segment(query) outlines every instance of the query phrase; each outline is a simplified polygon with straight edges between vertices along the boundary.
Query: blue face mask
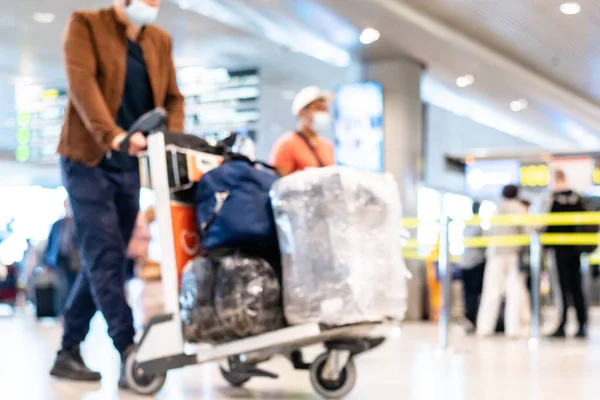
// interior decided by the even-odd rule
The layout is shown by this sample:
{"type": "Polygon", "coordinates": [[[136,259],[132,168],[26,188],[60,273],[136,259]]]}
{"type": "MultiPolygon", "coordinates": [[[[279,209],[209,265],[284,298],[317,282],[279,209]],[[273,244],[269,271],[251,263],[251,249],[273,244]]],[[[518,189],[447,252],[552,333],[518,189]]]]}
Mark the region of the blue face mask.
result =
{"type": "Polygon", "coordinates": [[[151,23],[155,22],[159,11],[158,7],[152,7],[140,0],[133,0],[131,4],[125,8],[125,12],[130,22],[138,26],[144,26],[151,23]]]}

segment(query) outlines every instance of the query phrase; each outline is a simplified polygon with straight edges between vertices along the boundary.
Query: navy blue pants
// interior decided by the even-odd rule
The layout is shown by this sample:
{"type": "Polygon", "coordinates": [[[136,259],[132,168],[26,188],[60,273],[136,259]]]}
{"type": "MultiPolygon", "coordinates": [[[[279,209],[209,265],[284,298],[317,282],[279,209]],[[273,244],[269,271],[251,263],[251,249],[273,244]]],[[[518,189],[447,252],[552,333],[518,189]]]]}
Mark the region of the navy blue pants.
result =
{"type": "Polygon", "coordinates": [[[133,343],[134,333],[132,312],[126,300],[124,288],[126,260],[126,249],[134,228],[139,206],[140,179],[138,171],[112,171],[97,167],[91,167],[63,158],[61,162],[64,183],[69,197],[76,227],[78,245],[81,253],[82,266],[67,302],[64,318],[64,333],[62,343],[62,348],[71,348],[81,343],[85,338],[89,330],[90,321],[98,309],[103,314],[108,326],[108,332],[117,350],[121,352],[133,343]]]}

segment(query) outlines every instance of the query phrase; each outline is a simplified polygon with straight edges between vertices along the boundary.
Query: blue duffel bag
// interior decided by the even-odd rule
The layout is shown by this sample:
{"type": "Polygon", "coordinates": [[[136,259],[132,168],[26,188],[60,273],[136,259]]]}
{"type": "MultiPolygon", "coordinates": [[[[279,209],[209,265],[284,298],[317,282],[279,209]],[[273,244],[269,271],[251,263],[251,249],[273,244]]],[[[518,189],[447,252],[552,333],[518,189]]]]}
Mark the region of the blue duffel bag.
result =
{"type": "Polygon", "coordinates": [[[205,174],[201,179],[198,185],[196,195],[196,210],[197,220],[202,240],[203,249],[208,251],[216,249],[231,248],[254,250],[259,254],[262,250],[278,248],[277,235],[269,195],[271,187],[278,177],[275,171],[264,164],[251,161],[245,157],[237,155],[230,155],[220,166],[205,174]]]}

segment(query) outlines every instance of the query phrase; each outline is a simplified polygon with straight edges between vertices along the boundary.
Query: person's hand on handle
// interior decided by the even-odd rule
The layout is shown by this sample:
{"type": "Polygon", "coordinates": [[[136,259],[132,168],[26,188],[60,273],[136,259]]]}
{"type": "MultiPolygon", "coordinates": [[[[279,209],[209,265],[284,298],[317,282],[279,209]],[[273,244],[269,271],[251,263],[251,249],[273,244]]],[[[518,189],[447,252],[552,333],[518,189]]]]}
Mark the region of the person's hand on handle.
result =
{"type": "MultiPolygon", "coordinates": [[[[147,147],[147,141],[145,136],[141,132],[137,132],[132,135],[128,138],[129,143],[128,150],[129,155],[134,156],[147,147]]],[[[120,151],[122,141],[126,140],[127,134],[123,134],[116,136],[112,143],[112,149],[116,151],[120,151]]]]}

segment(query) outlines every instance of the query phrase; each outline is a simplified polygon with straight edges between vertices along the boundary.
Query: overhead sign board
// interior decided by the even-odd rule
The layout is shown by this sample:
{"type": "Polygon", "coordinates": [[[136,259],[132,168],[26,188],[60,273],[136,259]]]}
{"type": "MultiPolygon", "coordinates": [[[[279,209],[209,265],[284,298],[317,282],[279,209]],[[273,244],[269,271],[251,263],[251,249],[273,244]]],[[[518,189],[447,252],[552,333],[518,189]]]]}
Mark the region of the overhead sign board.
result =
{"type": "Polygon", "coordinates": [[[384,166],[384,142],[383,119],[384,106],[382,85],[377,82],[360,82],[343,85],[336,91],[334,106],[335,156],[337,164],[373,172],[383,172],[384,166]]]}
{"type": "Polygon", "coordinates": [[[476,161],[467,165],[466,170],[467,191],[470,196],[476,198],[498,198],[501,194],[503,187],[510,184],[519,185],[520,181],[520,172],[521,165],[519,160],[509,159],[507,160],[486,160],[476,161]]]}
{"type": "Polygon", "coordinates": [[[521,186],[526,187],[547,187],[550,182],[550,168],[545,164],[533,164],[529,165],[522,165],[520,169],[520,182],[521,186]]]}

